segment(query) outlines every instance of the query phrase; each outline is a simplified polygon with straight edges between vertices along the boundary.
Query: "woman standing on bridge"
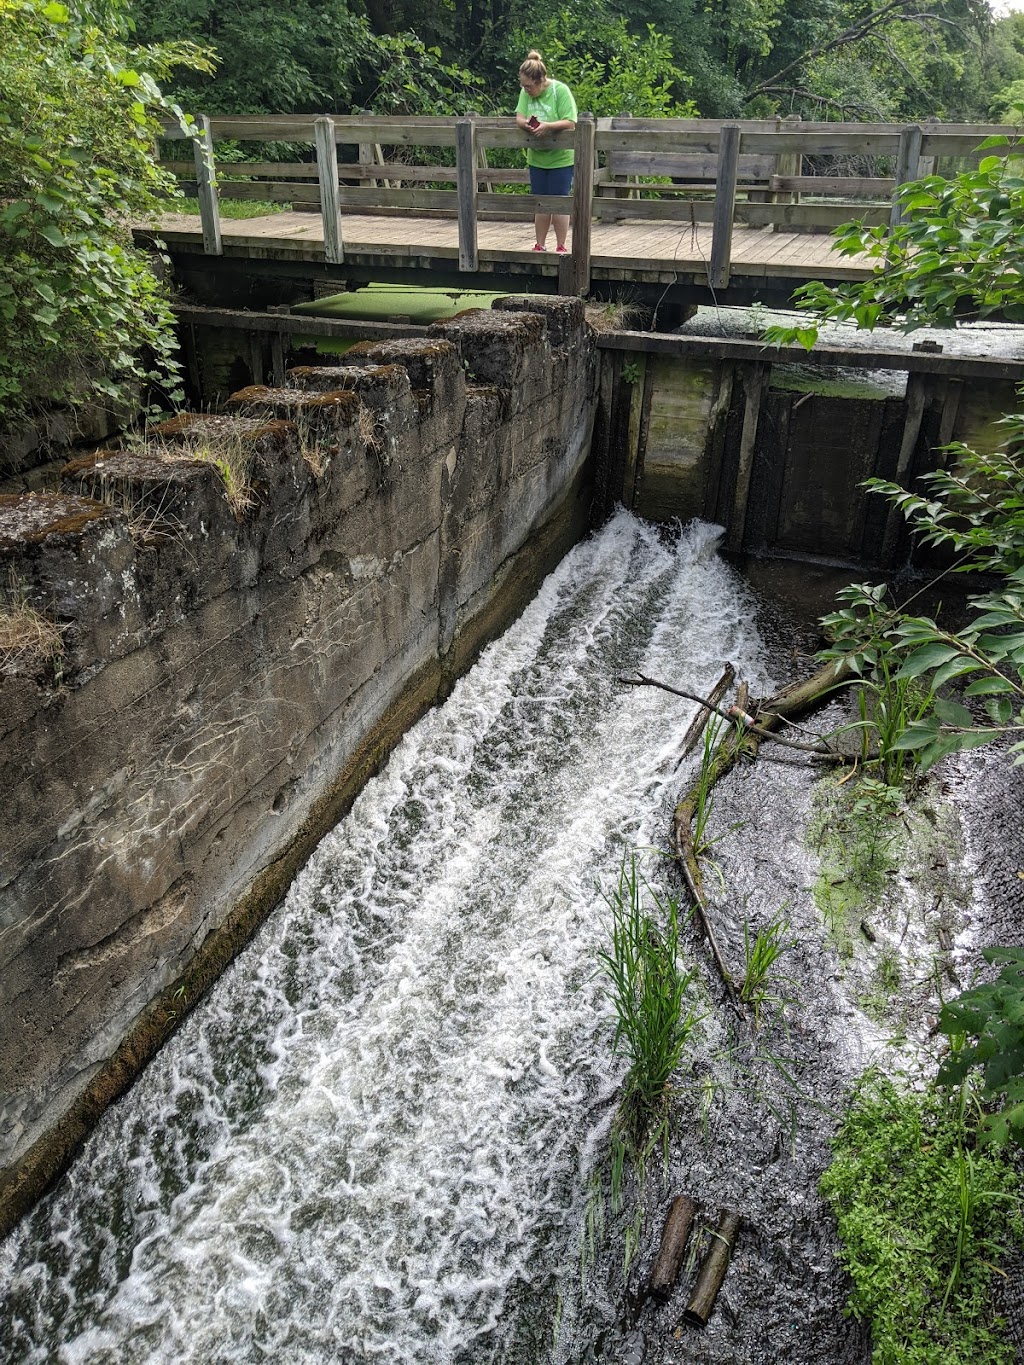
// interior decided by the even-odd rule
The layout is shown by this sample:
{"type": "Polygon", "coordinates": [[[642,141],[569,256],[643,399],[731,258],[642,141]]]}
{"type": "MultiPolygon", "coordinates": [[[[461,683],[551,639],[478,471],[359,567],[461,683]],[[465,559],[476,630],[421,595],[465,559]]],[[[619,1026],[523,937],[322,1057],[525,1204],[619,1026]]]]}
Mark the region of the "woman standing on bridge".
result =
{"type": "MultiPolygon", "coordinates": [[[[572,93],[564,83],[549,78],[539,52],[531,50],[519,70],[520,94],[516,114],[518,124],[533,140],[527,151],[531,194],[568,195],[572,186],[574,157],[573,148],[555,149],[544,146],[548,134],[576,127],[577,109],[572,93]]],[[[570,215],[540,213],[535,216],[535,251],[544,252],[549,226],[554,225],[557,253],[567,253],[566,240],[570,215]]]]}

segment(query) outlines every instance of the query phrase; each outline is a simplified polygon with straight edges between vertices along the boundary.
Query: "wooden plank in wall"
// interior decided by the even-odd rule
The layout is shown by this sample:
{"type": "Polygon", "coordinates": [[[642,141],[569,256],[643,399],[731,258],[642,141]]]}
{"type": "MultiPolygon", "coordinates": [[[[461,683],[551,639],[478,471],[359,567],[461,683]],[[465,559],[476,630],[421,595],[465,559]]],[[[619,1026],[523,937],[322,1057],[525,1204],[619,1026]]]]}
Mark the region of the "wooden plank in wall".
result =
{"type": "Polygon", "coordinates": [[[770,365],[764,362],[756,362],[740,370],[745,399],[732,511],[726,537],[727,547],[733,551],[740,551],[744,545],[747,511],[752,481],[753,465],[760,412],[770,373],[770,365]]]}

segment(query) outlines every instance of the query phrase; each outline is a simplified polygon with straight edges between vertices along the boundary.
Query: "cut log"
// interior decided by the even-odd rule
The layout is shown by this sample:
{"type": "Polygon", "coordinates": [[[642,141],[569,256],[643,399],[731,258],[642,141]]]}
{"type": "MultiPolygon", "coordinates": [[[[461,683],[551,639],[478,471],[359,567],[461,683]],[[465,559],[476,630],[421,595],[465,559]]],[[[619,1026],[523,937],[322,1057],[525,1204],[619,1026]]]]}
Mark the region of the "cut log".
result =
{"type": "Polygon", "coordinates": [[[678,1195],[673,1202],[665,1221],[659,1251],[651,1272],[649,1292],[656,1299],[663,1302],[668,1298],[678,1279],[692,1223],[697,1207],[695,1201],[684,1195],[678,1195]]]}
{"type": "Polygon", "coordinates": [[[683,1321],[702,1327],[708,1322],[727,1270],[742,1220],[739,1214],[729,1210],[722,1210],[717,1228],[712,1234],[712,1243],[701,1265],[691,1297],[683,1315],[683,1321]]]}

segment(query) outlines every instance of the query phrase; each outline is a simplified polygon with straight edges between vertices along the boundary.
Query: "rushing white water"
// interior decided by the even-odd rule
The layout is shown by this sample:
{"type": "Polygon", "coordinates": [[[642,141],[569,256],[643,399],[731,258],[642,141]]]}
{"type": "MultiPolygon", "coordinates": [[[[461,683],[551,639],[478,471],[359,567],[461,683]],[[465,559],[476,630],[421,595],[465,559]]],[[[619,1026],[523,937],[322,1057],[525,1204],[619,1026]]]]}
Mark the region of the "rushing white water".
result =
{"type": "Polygon", "coordinates": [[[693,708],[663,693],[616,684],[617,674],[638,669],[695,691],[709,687],[728,658],[758,687],[760,649],[744,584],[714,554],[715,528],[693,526],[673,545],[624,512],[564,560],[516,625],[488,649],[446,702],[411,731],[345,820],[324,840],[279,910],[125,1098],[107,1114],[68,1176],[0,1251],[0,1355],[17,1362],[352,1362],[537,1362],[550,1357],[563,1298],[571,1301],[589,1173],[601,1154],[622,1065],[610,1055],[611,1019],[595,957],[608,932],[601,887],[612,886],[624,849],[660,841],[666,801],[681,783],[669,762],[693,708]]]}

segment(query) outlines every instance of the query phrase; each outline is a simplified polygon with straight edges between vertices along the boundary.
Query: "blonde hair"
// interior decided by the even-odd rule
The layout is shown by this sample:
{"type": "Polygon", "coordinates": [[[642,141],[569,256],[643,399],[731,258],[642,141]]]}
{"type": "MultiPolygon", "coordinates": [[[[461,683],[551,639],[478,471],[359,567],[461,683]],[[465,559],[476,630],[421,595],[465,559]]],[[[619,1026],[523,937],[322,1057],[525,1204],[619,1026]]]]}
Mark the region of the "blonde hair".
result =
{"type": "Polygon", "coordinates": [[[535,50],[531,50],[519,68],[519,78],[525,78],[532,83],[547,80],[547,70],[539,52],[535,50]]]}

